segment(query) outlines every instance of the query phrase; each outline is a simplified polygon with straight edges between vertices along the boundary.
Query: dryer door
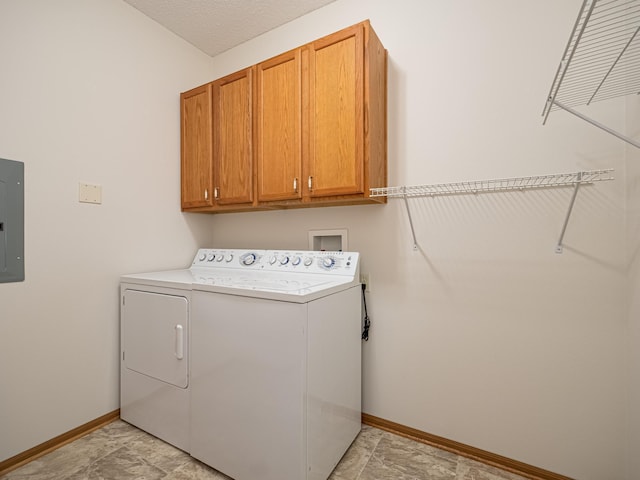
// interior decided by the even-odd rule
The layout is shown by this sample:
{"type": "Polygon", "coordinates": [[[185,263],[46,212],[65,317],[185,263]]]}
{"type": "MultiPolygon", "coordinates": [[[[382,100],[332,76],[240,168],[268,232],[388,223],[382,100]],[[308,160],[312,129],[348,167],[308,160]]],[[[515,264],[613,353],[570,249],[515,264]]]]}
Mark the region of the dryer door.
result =
{"type": "Polygon", "coordinates": [[[126,368],[176,386],[182,388],[188,387],[188,327],[189,305],[186,297],[126,289],[124,293],[122,309],[123,346],[124,364],[126,368]]]}

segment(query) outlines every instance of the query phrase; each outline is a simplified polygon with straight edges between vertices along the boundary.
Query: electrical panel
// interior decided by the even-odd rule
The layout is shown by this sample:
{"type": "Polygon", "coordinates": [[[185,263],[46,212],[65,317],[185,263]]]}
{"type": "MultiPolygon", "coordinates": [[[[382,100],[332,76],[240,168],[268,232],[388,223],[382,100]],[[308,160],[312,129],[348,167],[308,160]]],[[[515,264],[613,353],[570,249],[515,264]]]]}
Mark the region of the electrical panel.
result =
{"type": "Polygon", "coordinates": [[[23,281],[25,277],[24,268],[24,163],[0,158],[0,283],[16,282],[23,281]]]}

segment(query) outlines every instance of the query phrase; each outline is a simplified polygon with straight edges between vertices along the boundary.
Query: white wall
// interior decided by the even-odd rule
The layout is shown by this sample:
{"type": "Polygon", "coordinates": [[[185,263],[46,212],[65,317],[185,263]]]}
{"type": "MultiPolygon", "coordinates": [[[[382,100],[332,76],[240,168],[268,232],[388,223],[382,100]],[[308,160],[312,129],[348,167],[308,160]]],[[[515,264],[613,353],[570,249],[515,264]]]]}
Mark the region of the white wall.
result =
{"type": "Polygon", "coordinates": [[[119,407],[119,338],[118,279],[120,274],[146,270],[181,267],[188,264],[195,249],[210,242],[211,217],[181,214],[179,208],[179,93],[211,79],[211,59],[119,0],[0,0],[0,157],[25,162],[25,220],[26,280],[22,283],[0,284],[0,462],[119,407]],[[102,184],[103,205],[79,204],[78,182],[102,184]]]}
{"type": "MultiPolygon", "coordinates": [[[[373,322],[370,341],[364,345],[364,411],[400,423],[584,480],[625,478],[626,412],[631,410],[628,480],[640,469],[633,454],[640,446],[640,358],[640,311],[638,245],[638,171],[628,150],[628,257],[624,258],[624,148],[617,140],[562,112],[554,113],[547,126],[540,126],[540,110],[581,1],[460,0],[455,2],[341,0],[211,60],[119,0],[0,0],[0,157],[26,162],[26,282],[0,286],[0,461],[118,407],[118,277],[121,273],[184,266],[197,246],[280,248],[306,248],[308,229],[348,227],[351,248],[363,253],[363,267],[374,283],[368,303],[373,322]],[[389,184],[416,184],[616,167],[616,180],[581,190],[567,234],[565,253],[557,256],[553,250],[572,192],[565,190],[412,200],[411,205],[422,251],[414,252],[402,203],[391,199],[388,205],[200,216],[179,213],[179,136],[178,93],[369,17],[389,52],[389,184]],[[77,203],[77,182],[102,184],[104,201],[101,207],[77,203]],[[630,285],[629,310],[625,301],[625,285],[630,285]]],[[[624,128],[624,103],[591,106],[602,123],[624,128]]],[[[627,113],[627,127],[637,137],[638,117],[627,113]]]]}
{"type": "MultiPolygon", "coordinates": [[[[640,458],[637,454],[640,450],[640,149],[628,145],[627,150],[627,232],[629,307],[629,333],[628,337],[629,357],[629,412],[630,416],[629,427],[629,473],[628,478],[640,478],[640,458]]],[[[627,97],[627,134],[634,139],[640,139],[640,98],[636,95],[627,97]]]]}
{"type": "MultiPolygon", "coordinates": [[[[341,0],[214,58],[214,77],[221,76],[367,18],[389,51],[389,184],[397,185],[508,177],[616,167],[616,180],[581,189],[565,238],[565,253],[553,253],[571,197],[571,189],[414,199],[411,206],[422,251],[414,251],[402,200],[392,200],[386,205],[215,215],[212,244],[217,247],[306,248],[309,228],[349,228],[349,249],[362,252],[362,269],[370,274],[373,288],[368,301],[373,322],[370,341],[363,345],[364,372],[363,410],[368,413],[582,480],[625,479],[627,357],[624,349],[627,324],[624,213],[624,147],[618,140],[563,112],[554,113],[545,127],[540,124],[543,104],[581,2],[490,0],[427,1],[341,0]]],[[[591,115],[610,126],[625,129],[624,101],[591,106],[591,115]]]]}

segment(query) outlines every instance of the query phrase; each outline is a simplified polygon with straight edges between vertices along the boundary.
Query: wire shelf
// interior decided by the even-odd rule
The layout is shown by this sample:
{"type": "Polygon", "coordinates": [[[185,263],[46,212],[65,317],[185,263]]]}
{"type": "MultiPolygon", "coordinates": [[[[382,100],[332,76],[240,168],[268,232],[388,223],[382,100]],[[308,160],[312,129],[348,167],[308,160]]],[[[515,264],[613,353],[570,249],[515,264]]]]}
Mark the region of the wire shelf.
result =
{"type": "Polygon", "coordinates": [[[616,97],[640,93],[640,0],[584,0],[549,93],[543,113],[545,123],[550,111],[560,108],[581,106],[616,97]]]}
{"type": "Polygon", "coordinates": [[[606,169],[602,170],[593,170],[581,172],[521,177],[459,182],[426,185],[400,186],[376,188],[370,188],[370,197],[406,197],[456,195],[492,192],[574,186],[578,184],[590,184],[598,181],[613,180],[610,174],[614,169],[606,169]]]}
{"type": "Polygon", "coordinates": [[[514,191],[532,189],[540,189],[572,186],[574,189],[555,251],[559,253],[563,253],[563,241],[568,224],[578,191],[581,185],[594,183],[599,181],[614,180],[610,174],[614,169],[603,169],[577,172],[546,175],[472,181],[423,185],[371,188],[370,197],[401,197],[404,201],[413,240],[414,250],[419,249],[412,217],[408,201],[410,197],[475,194],[489,192],[514,191]]]}

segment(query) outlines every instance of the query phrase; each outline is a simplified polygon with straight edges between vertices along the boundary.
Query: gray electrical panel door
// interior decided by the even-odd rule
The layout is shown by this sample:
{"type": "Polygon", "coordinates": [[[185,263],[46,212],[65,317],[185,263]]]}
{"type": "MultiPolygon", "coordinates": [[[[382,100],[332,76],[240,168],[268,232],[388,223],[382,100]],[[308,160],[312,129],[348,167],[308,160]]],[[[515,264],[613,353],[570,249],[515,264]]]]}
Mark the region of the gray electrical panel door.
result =
{"type": "Polygon", "coordinates": [[[0,159],[0,283],[15,282],[23,281],[25,277],[24,268],[24,166],[22,162],[0,159]]]}

